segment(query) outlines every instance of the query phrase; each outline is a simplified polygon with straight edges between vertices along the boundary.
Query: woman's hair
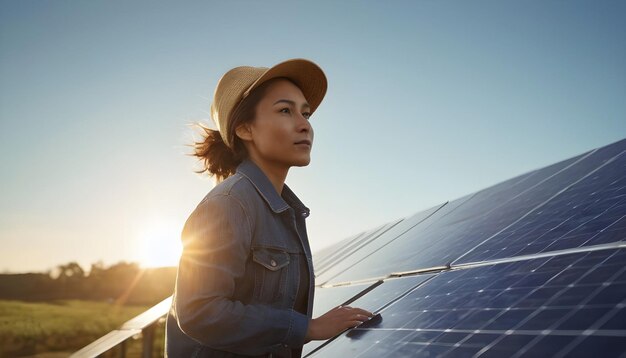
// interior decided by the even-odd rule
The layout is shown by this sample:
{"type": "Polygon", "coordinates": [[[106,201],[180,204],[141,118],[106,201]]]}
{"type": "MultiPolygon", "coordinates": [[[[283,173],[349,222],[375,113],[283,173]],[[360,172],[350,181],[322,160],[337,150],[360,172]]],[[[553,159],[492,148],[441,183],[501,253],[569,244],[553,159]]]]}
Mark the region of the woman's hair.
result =
{"type": "Polygon", "coordinates": [[[248,155],[246,148],[235,132],[237,127],[248,122],[253,121],[256,115],[256,107],[265,94],[268,84],[276,79],[272,79],[262,84],[254,90],[238,104],[232,112],[228,121],[228,127],[226,132],[231,136],[230,141],[233,145],[233,149],[229,148],[223,140],[219,131],[211,129],[197,122],[197,124],[203,132],[201,140],[192,144],[194,151],[191,155],[196,157],[203,162],[203,168],[195,172],[199,173],[207,172],[209,176],[215,176],[218,182],[223,180],[235,173],[237,167],[248,155]]]}

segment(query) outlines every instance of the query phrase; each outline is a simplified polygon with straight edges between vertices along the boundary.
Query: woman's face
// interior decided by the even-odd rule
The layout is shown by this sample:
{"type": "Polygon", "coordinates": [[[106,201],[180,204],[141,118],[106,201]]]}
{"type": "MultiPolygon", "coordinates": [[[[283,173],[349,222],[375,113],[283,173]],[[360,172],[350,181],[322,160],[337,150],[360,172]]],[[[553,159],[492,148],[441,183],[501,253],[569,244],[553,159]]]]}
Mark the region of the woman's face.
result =
{"type": "Polygon", "coordinates": [[[308,120],[310,113],[309,104],[299,88],[291,82],[285,79],[276,79],[267,85],[265,94],[256,107],[256,116],[254,120],[243,125],[237,130],[237,134],[245,144],[251,159],[262,166],[280,169],[287,169],[292,166],[305,166],[309,164],[313,138],[313,130],[308,120]]]}

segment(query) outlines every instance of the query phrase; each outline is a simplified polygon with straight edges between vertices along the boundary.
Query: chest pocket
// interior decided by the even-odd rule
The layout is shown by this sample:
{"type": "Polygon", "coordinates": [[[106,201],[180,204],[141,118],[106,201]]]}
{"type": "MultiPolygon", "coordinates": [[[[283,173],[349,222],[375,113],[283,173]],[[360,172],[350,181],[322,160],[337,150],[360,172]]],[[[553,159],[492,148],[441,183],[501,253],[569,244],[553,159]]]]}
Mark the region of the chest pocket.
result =
{"type": "Polygon", "coordinates": [[[275,248],[259,247],[253,248],[252,256],[253,262],[257,264],[255,271],[255,282],[254,295],[257,300],[264,303],[278,303],[285,294],[290,267],[290,254],[284,250],[275,248]]]}

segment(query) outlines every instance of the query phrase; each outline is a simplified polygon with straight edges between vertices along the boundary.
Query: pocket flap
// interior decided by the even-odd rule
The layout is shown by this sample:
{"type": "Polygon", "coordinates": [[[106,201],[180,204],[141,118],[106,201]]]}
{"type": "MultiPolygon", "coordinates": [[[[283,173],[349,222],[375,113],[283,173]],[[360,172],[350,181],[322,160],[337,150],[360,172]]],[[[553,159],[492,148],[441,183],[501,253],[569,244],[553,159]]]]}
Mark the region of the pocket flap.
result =
{"type": "Polygon", "coordinates": [[[290,261],[290,257],[288,253],[282,250],[277,249],[265,248],[253,248],[253,261],[258,263],[262,265],[266,268],[272,271],[277,271],[288,265],[290,261]]]}

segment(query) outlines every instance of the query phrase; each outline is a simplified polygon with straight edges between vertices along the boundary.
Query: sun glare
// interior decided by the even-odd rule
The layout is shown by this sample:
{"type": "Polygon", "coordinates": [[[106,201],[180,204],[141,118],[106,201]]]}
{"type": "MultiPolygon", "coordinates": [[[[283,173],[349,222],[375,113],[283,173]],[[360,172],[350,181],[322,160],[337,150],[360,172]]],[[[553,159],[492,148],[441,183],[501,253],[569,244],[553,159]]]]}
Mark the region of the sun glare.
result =
{"type": "Polygon", "coordinates": [[[145,268],[151,267],[174,266],[178,266],[178,261],[182,251],[182,245],[180,241],[180,228],[176,223],[163,220],[164,221],[158,221],[146,226],[139,235],[138,240],[138,246],[136,254],[138,258],[140,265],[145,268]]]}

